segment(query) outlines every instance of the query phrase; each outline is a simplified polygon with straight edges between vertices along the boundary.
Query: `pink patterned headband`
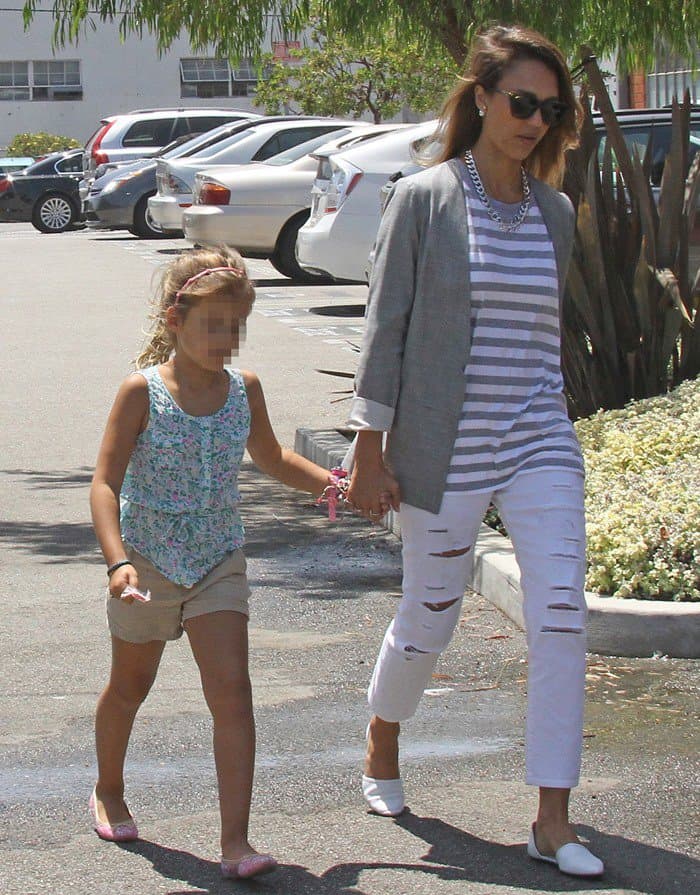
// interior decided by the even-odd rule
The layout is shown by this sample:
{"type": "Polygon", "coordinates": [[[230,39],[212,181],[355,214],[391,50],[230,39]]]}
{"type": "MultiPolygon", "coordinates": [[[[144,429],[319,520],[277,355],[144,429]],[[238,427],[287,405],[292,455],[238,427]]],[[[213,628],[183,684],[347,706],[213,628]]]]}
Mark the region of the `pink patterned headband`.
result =
{"type": "Polygon", "coordinates": [[[220,272],[230,272],[234,274],[238,277],[245,277],[244,271],[239,268],[231,266],[221,266],[219,267],[207,268],[202,270],[188,279],[178,291],[175,295],[174,305],[176,306],[182,296],[186,291],[188,287],[200,279],[213,273],[220,272]]]}

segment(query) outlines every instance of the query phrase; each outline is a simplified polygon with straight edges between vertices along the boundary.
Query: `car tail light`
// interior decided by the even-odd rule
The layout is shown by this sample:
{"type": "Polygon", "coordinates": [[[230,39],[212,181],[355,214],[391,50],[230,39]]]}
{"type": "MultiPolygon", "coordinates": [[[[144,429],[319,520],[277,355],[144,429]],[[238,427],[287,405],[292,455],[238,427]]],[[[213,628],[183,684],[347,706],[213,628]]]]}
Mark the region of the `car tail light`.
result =
{"type": "Polygon", "coordinates": [[[0,193],[4,193],[10,189],[12,185],[11,180],[8,178],[0,177],[0,193]]]}
{"type": "Polygon", "coordinates": [[[197,192],[195,196],[195,204],[200,205],[225,205],[229,204],[231,194],[229,189],[218,183],[211,181],[202,181],[198,186],[197,192]]]}
{"type": "Polygon", "coordinates": [[[331,159],[331,175],[326,202],[325,213],[336,212],[355,188],[363,176],[363,172],[348,161],[340,159],[331,159]]]}
{"type": "Polygon", "coordinates": [[[188,194],[192,191],[190,186],[183,180],[172,174],[167,174],[165,178],[166,187],[165,191],[171,194],[188,194]]]}
{"type": "Polygon", "coordinates": [[[105,136],[112,126],[113,122],[107,122],[96,134],[91,146],[91,155],[95,166],[109,162],[109,160],[107,153],[100,150],[101,144],[105,136]]]}

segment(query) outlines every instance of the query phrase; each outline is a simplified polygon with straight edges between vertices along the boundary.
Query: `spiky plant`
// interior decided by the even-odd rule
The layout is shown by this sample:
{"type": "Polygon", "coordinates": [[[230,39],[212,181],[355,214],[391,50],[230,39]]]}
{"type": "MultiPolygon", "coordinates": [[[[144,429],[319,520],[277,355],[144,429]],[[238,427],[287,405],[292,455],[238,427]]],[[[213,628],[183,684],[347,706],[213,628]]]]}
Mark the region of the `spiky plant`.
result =
{"type": "Polygon", "coordinates": [[[597,410],[624,406],[629,400],[663,394],[683,380],[696,377],[700,371],[700,281],[697,271],[689,272],[689,242],[700,191],[700,152],[688,172],[690,102],[687,92],[682,104],[673,102],[671,147],[666,159],[657,206],[650,183],[652,150],[651,139],[643,159],[627,147],[595,59],[585,47],[587,86],[583,93],[585,118],[580,147],[571,156],[564,185],[577,210],[576,236],[564,301],[562,336],[562,366],[571,417],[586,417],[597,410]],[[594,95],[608,134],[601,164],[599,160],[598,143],[586,94],[594,95]]]}

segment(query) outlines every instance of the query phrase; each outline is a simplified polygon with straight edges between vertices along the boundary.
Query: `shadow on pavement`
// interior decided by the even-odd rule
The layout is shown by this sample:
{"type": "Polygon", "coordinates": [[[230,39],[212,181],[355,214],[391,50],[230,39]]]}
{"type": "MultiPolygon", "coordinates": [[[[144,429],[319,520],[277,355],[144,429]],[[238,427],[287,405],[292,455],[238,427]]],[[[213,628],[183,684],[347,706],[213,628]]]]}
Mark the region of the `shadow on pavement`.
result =
{"type": "Polygon", "coordinates": [[[356,600],[368,589],[383,587],[398,589],[401,581],[400,546],[394,537],[357,514],[347,512],[335,522],[328,521],[326,507],[315,507],[312,497],[288,489],[258,472],[252,464],[245,463],[241,473],[242,515],[246,530],[245,554],[249,561],[248,574],[251,585],[288,587],[295,577],[299,582],[298,596],[306,600],[356,600]],[[256,560],[265,560],[264,579],[258,581],[256,560]],[[385,549],[387,541],[393,549],[387,558],[385,549]],[[382,550],[373,550],[374,543],[382,545],[382,550]]]}
{"type": "MultiPolygon", "coordinates": [[[[184,880],[191,886],[196,887],[196,893],[191,889],[184,890],[176,889],[169,891],[167,895],[231,895],[232,891],[267,893],[272,895],[304,895],[363,895],[358,889],[347,889],[342,880],[326,879],[326,874],[319,878],[301,865],[280,865],[279,870],[272,874],[248,881],[233,881],[222,879],[218,863],[199,858],[189,852],[168,848],[151,841],[141,840],[119,846],[123,850],[140,855],[151,862],[154,871],[165,878],[180,881],[184,880]]],[[[348,866],[348,879],[354,878],[364,869],[374,865],[339,865],[328,872],[335,874],[348,866]]]]}
{"type": "Polygon", "coordinates": [[[324,283],[314,284],[302,283],[288,278],[284,278],[280,276],[280,278],[268,278],[266,279],[253,277],[253,281],[256,288],[285,287],[295,287],[302,286],[306,287],[310,285],[329,285],[324,283]]]}
{"type": "Polygon", "coordinates": [[[27,484],[36,489],[50,489],[74,487],[83,487],[89,485],[94,471],[92,467],[80,467],[78,471],[69,472],[62,470],[44,470],[10,469],[0,470],[0,474],[25,477],[27,484]]]}
{"type": "Polygon", "coordinates": [[[79,563],[102,563],[101,558],[91,523],[44,523],[33,521],[2,522],[0,529],[0,542],[6,546],[38,557],[44,557],[47,563],[64,563],[68,561],[79,563]]]}
{"type": "MultiPolygon", "coordinates": [[[[522,888],[534,892],[561,892],[585,890],[616,889],[659,895],[688,895],[700,875],[700,861],[689,856],[618,836],[605,834],[585,825],[576,825],[581,837],[606,864],[606,874],[599,880],[584,880],[565,876],[549,865],[538,864],[527,857],[524,844],[504,845],[479,838],[437,818],[417,816],[408,811],[394,822],[430,845],[422,860],[442,866],[419,868],[444,880],[456,879],[522,888]]],[[[344,875],[348,870],[348,864],[324,873],[324,878],[337,871],[344,875]]],[[[357,872],[367,869],[367,865],[357,865],[357,872]]],[[[418,869],[420,865],[405,865],[407,869],[418,869]]],[[[401,865],[372,865],[396,868],[401,865]]],[[[342,883],[347,887],[349,880],[343,879],[342,883]]]]}
{"type": "MultiPolygon", "coordinates": [[[[436,818],[418,816],[408,812],[394,822],[430,846],[421,860],[427,863],[363,862],[337,864],[318,876],[299,865],[282,865],[276,873],[249,882],[241,881],[236,884],[237,891],[276,893],[282,895],[362,895],[362,890],[357,887],[361,874],[368,871],[404,871],[424,874],[440,880],[472,882],[519,888],[529,892],[546,893],[608,890],[612,888],[651,895],[689,895],[700,872],[700,863],[688,856],[616,836],[606,835],[585,826],[579,826],[593,850],[607,862],[608,870],[601,880],[585,880],[562,875],[553,867],[538,864],[527,857],[524,844],[504,845],[479,838],[436,818]]],[[[232,892],[231,882],[221,879],[218,863],[196,857],[188,852],[168,848],[149,841],[140,840],[120,847],[142,856],[151,862],[153,869],[163,877],[188,883],[204,895],[221,895],[232,892]]],[[[167,895],[192,895],[192,891],[174,890],[167,895]]]]}

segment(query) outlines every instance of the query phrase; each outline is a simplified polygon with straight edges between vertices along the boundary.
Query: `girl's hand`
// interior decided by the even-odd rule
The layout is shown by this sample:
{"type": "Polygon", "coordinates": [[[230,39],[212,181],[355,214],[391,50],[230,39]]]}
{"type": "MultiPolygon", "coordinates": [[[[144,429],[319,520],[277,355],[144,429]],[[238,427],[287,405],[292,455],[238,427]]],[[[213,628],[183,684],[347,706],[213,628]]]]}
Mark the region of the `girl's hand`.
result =
{"type": "MultiPolygon", "coordinates": [[[[135,568],[130,565],[124,565],[113,572],[109,580],[109,589],[110,595],[114,598],[121,598],[122,592],[128,584],[137,589],[138,589],[138,574],[135,568]]],[[[127,596],[122,599],[125,603],[129,604],[134,602],[134,596],[127,596]]]]}

